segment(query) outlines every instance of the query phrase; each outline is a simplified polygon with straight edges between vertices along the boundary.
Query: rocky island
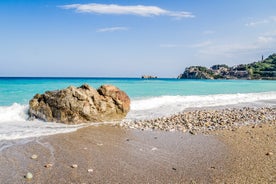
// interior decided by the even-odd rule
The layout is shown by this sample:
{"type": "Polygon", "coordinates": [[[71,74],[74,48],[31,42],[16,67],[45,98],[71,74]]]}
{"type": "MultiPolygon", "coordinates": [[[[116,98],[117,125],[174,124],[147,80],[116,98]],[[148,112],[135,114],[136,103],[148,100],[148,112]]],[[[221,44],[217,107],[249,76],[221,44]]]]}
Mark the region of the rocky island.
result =
{"type": "Polygon", "coordinates": [[[255,62],[248,64],[241,64],[236,66],[230,67],[224,64],[214,65],[209,68],[202,66],[193,66],[187,67],[183,73],[178,76],[179,79],[250,79],[276,80],[276,55],[275,53],[264,59],[262,59],[262,61],[255,62]]]}
{"type": "Polygon", "coordinates": [[[147,75],[142,75],[142,77],[140,78],[145,79],[157,79],[157,76],[147,75]]]}

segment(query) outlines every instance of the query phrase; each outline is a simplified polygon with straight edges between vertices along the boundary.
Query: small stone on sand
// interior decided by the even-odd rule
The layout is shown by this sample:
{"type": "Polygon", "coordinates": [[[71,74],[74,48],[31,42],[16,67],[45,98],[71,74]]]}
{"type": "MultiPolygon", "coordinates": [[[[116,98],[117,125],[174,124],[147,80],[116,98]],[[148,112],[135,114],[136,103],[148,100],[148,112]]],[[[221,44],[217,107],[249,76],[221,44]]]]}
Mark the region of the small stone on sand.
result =
{"type": "Polygon", "coordinates": [[[89,174],[90,173],[93,172],[93,169],[88,169],[89,174]]]}
{"type": "Polygon", "coordinates": [[[273,155],[273,152],[267,152],[266,155],[269,156],[273,155]]]}
{"type": "Polygon", "coordinates": [[[49,168],[53,166],[53,164],[49,163],[44,166],[45,168],[49,168]]]}
{"type": "Polygon", "coordinates": [[[75,168],[79,167],[78,166],[77,164],[74,164],[70,167],[75,168]]]}
{"type": "Polygon", "coordinates": [[[31,159],[37,159],[39,157],[35,154],[34,153],[31,157],[31,159]]]}
{"type": "Polygon", "coordinates": [[[33,178],[33,174],[29,172],[25,175],[25,178],[30,180],[31,179],[33,178]]]}
{"type": "Polygon", "coordinates": [[[103,146],[103,144],[101,143],[97,143],[97,146],[103,146]]]}
{"type": "Polygon", "coordinates": [[[157,149],[158,148],[154,147],[150,150],[154,151],[157,150],[157,149]]]}

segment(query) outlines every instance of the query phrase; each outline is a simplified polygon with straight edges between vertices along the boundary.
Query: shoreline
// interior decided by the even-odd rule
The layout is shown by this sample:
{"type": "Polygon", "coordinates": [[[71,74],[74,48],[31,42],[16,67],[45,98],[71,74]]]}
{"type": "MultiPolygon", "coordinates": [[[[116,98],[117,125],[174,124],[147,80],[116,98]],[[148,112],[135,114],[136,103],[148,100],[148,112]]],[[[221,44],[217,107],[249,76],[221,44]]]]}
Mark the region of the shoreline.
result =
{"type": "MultiPolygon", "coordinates": [[[[242,123],[238,126],[232,126],[222,129],[218,128],[211,131],[194,130],[193,134],[188,128],[185,133],[178,131],[144,131],[111,124],[85,127],[74,132],[31,138],[28,142],[8,147],[0,151],[0,183],[120,183],[220,183],[224,182],[235,183],[271,183],[276,182],[275,166],[276,162],[276,135],[275,108],[251,108],[245,108],[245,113],[252,112],[257,116],[259,112],[266,117],[259,122],[254,120],[249,124],[242,123]],[[34,177],[30,180],[24,178],[27,172],[31,172],[34,177]],[[30,158],[35,154],[39,157],[36,159],[30,158]],[[73,165],[78,165],[74,169],[73,165]]],[[[228,111],[218,108],[206,108],[190,112],[201,112],[208,113],[216,111],[214,114],[228,111]]],[[[237,109],[233,113],[240,113],[237,109]]],[[[170,119],[172,123],[177,120],[170,119]]]]}

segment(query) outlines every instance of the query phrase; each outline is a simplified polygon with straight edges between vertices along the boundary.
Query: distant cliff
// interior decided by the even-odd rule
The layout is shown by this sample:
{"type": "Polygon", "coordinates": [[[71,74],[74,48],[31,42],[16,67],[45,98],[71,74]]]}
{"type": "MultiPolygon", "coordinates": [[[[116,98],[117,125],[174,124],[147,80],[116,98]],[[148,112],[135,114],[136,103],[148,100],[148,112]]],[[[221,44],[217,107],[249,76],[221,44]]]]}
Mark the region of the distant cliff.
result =
{"type": "Polygon", "coordinates": [[[210,68],[208,68],[201,66],[191,66],[187,68],[186,68],[184,72],[177,77],[180,79],[261,79],[276,80],[276,54],[272,54],[267,58],[261,61],[255,62],[248,64],[241,64],[236,66],[230,67],[224,64],[218,65],[214,65],[210,68]]]}

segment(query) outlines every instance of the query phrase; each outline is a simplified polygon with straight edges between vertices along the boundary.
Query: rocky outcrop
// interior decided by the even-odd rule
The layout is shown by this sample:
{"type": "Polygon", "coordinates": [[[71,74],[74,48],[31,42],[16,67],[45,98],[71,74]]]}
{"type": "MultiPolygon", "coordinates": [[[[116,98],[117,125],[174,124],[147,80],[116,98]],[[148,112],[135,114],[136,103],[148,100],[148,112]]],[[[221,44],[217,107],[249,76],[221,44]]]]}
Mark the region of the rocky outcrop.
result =
{"type": "Polygon", "coordinates": [[[228,66],[224,64],[217,65],[213,65],[211,68],[207,68],[202,66],[193,66],[186,68],[184,72],[177,77],[180,79],[257,79],[276,80],[276,54],[273,54],[263,60],[263,56],[261,61],[251,63],[247,64],[242,64],[231,67],[228,66]]]}
{"type": "Polygon", "coordinates": [[[140,78],[145,79],[157,79],[157,76],[146,75],[142,75],[142,77],[140,78]]]}
{"type": "Polygon", "coordinates": [[[183,74],[179,75],[178,78],[181,79],[213,79],[213,74],[211,70],[206,68],[207,67],[196,66],[193,66],[186,68],[183,74]]]}
{"type": "Polygon", "coordinates": [[[43,94],[37,94],[30,100],[29,105],[29,114],[31,118],[37,118],[45,121],[52,122],[57,122],[69,124],[74,124],[90,122],[94,122],[115,121],[123,119],[130,110],[130,100],[127,94],[116,87],[111,85],[103,85],[97,90],[91,87],[87,83],[79,87],[70,86],[65,89],[53,91],[48,91],[43,94]]]}
{"type": "Polygon", "coordinates": [[[239,65],[234,67],[229,67],[226,65],[214,65],[210,68],[208,68],[200,66],[193,66],[186,68],[184,72],[177,77],[180,79],[249,79],[249,74],[247,70],[245,69],[244,69],[243,65],[239,65]]]}

